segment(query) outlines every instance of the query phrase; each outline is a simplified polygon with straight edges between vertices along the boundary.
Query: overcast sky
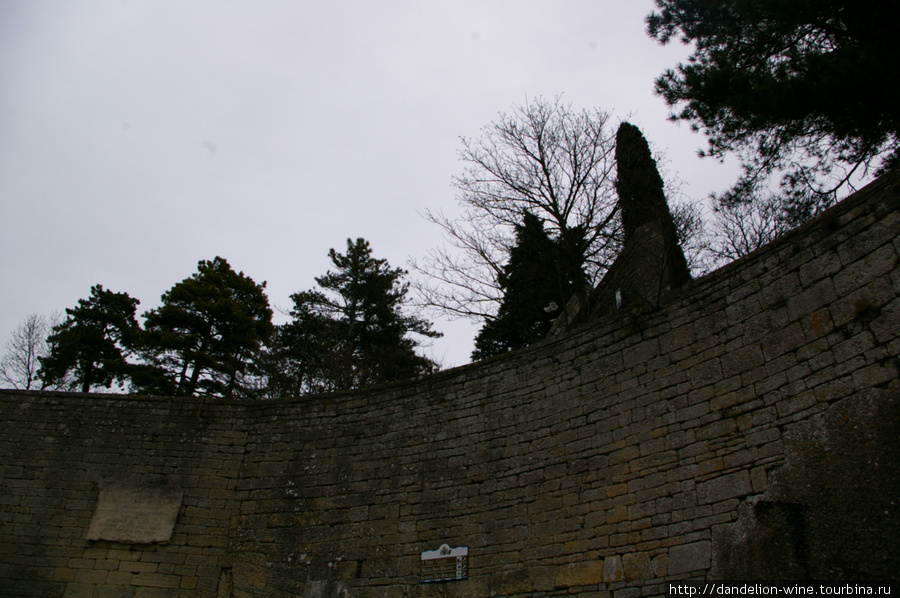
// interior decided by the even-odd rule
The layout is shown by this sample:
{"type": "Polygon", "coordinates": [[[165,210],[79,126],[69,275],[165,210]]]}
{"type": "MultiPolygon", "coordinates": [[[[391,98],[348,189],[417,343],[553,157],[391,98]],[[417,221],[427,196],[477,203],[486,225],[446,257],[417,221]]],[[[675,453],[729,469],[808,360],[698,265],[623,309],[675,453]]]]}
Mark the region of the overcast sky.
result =
{"type": "MultiPolygon", "coordinates": [[[[196,271],[197,261],[220,256],[258,282],[265,281],[272,308],[289,308],[289,294],[311,288],[329,267],[328,248],[344,249],[347,237],[367,237],[377,256],[400,268],[442,242],[440,230],[420,217],[426,209],[454,214],[456,203],[450,178],[462,171],[457,156],[460,136],[475,136],[501,112],[534,97],[559,95],[575,109],[600,107],[639,126],[685,183],[683,192],[699,201],[736,178],[736,168],[695,157],[704,138],[666,120],[669,110],[653,92],[654,77],[686,57],[689,49],[678,44],[662,47],[645,35],[643,18],[653,9],[653,0],[390,0],[326,1],[0,0],[0,346],[27,314],[63,312],[97,284],[140,299],[139,314],[158,305],[160,294],[196,271]]],[[[435,341],[429,355],[450,367],[468,362],[476,326],[433,318],[445,337],[435,341]]]]}

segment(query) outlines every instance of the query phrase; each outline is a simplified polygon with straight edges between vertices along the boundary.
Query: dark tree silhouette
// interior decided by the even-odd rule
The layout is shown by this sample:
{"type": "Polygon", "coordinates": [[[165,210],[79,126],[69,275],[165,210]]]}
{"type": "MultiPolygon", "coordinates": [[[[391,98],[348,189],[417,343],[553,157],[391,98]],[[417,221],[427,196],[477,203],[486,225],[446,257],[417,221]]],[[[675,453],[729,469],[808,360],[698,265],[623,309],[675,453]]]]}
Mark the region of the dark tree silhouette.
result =
{"type": "Polygon", "coordinates": [[[670,265],[673,278],[671,282],[678,286],[690,279],[690,272],[683,253],[680,248],[678,231],[666,201],[663,182],[651,153],[648,143],[638,128],[624,121],[618,129],[616,139],[616,156],[618,179],[616,184],[626,244],[632,239],[640,226],[648,222],[657,222],[661,227],[667,255],[666,260],[670,265]]]}
{"type": "Polygon", "coordinates": [[[436,370],[436,363],[416,353],[418,343],[413,335],[435,338],[441,334],[431,330],[430,322],[404,312],[408,284],[401,282],[406,271],[391,268],[386,260],[374,258],[368,241],[360,238],[355,241],[347,240],[347,251],[343,254],[331,249],[328,254],[336,270],[315,279],[320,288],[291,295],[294,306],[290,314],[293,320],[279,329],[279,361],[285,364],[284,370],[293,380],[280,382],[289,389],[306,392],[356,388],[415,376],[436,370]]]}
{"type": "Polygon", "coordinates": [[[675,38],[695,47],[687,62],[665,72],[656,82],[656,90],[671,106],[680,108],[671,118],[687,121],[706,134],[710,145],[702,154],[720,158],[733,153],[741,159],[745,171],[736,185],[720,199],[726,204],[753,199],[769,177],[780,172],[787,208],[806,213],[832,201],[838,190],[862,169],[896,164],[900,145],[900,46],[896,42],[896,27],[900,19],[900,3],[880,0],[739,0],[656,0],[659,11],[647,16],[648,34],[664,44],[675,38]]]}
{"type": "MultiPolygon", "coordinates": [[[[545,230],[542,221],[534,215],[526,212],[522,224],[516,227],[516,244],[510,251],[510,257],[497,282],[503,293],[503,298],[496,316],[486,321],[476,337],[472,359],[477,360],[527,346],[545,337],[555,319],[572,296],[584,284],[583,280],[572,281],[570,273],[561,267],[565,253],[558,239],[552,239],[545,230]]],[[[578,234],[576,229],[569,234],[578,234]]]]}
{"type": "Polygon", "coordinates": [[[48,384],[57,384],[66,379],[70,388],[88,392],[96,388],[110,388],[114,383],[124,387],[130,376],[130,365],[126,358],[133,352],[140,329],[134,316],[139,300],[130,297],[127,293],[116,293],[106,290],[100,285],[94,285],[89,299],[80,299],[74,308],[66,309],[67,319],[53,328],[53,333],[48,337],[49,354],[41,360],[40,377],[48,384]]]}
{"type": "Polygon", "coordinates": [[[526,211],[539,218],[560,247],[561,268],[567,271],[571,281],[584,280],[594,284],[615,257],[621,240],[616,210],[614,182],[614,135],[608,126],[609,114],[599,110],[574,111],[562,102],[538,98],[515,108],[511,114],[500,114],[499,119],[483,128],[478,138],[463,138],[459,158],[466,164],[463,174],[453,179],[464,214],[456,220],[428,212],[427,218],[442,227],[453,249],[437,248],[421,263],[412,266],[427,276],[416,288],[423,304],[453,316],[488,320],[496,315],[504,294],[498,283],[515,241],[516,231],[526,211]]]}
{"type": "Polygon", "coordinates": [[[201,395],[221,397],[231,397],[242,393],[244,380],[263,343],[272,332],[272,312],[264,291],[265,283],[258,284],[241,272],[237,274],[224,258],[218,257],[211,261],[199,261],[197,273],[175,285],[163,295],[160,307],[145,314],[144,352],[148,363],[165,373],[165,381],[149,376],[145,377],[143,391],[169,393],[177,395],[201,395]]]}

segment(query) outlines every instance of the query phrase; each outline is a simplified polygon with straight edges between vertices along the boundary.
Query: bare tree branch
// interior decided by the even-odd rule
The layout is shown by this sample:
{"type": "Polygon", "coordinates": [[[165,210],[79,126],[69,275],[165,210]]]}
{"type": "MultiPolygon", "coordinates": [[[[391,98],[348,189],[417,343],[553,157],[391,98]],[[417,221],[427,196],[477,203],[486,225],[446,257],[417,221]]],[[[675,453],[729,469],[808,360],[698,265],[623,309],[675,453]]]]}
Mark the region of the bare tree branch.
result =
{"type": "Polygon", "coordinates": [[[43,388],[39,375],[40,365],[40,359],[48,354],[46,339],[58,317],[49,318],[36,313],[28,315],[16,328],[5,345],[6,352],[0,361],[0,382],[11,388],[29,390],[43,388]]]}
{"type": "Polygon", "coordinates": [[[411,268],[425,275],[414,284],[420,304],[456,317],[490,319],[495,314],[503,295],[496,281],[514,240],[514,231],[527,211],[541,219],[550,234],[564,240],[577,238],[584,241],[571,242],[566,267],[572,276],[577,268],[587,285],[596,283],[614,259],[621,242],[614,178],[615,133],[608,128],[609,114],[599,109],[576,112],[556,98],[552,102],[539,98],[514,107],[510,114],[501,113],[496,121],[483,128],[478,138],[461,138],[460,159],[465,165],[462,173],[452,179],[463,214],[455,219],[427,211],[425,218],[443,229],[446,246],[433,250],[419,262],[410,262],[411,268]]]}

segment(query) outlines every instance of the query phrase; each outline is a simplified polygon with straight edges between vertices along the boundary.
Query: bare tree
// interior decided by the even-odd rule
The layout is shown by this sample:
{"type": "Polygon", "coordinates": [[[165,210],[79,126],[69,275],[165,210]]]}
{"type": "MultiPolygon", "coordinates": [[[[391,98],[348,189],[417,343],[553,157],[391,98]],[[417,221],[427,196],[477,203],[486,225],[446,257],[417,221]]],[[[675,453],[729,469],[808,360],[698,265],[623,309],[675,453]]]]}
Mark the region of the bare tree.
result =
{"type": "Polygon", "coordinates": [[[712,207],[712,217],[708,227],[708,233],[703,242],[703,250],[714,265],[722,265],[742,257],[773,241],[780,236],[812,218],[829,207],[833,203],[827,198],[803,199],[796,201],[782,195],[776,195],[759,189],[746,201],[736,201],[726,196],[712,196],[710,200],[712,207]]]}
{"type": "Polygon", "coordinates": [[[514,242],[516,225],[520,225],[526,212],[538,217],[565,250],[560,269],[561,277],[586,285],[594,284],[613,260],[622,240],[617,216],[614,177],[615,132],[608,129],[609,114],[598,109],[575,112],[557,98],[551,101],[538,98],[521,106],[515,105],[511,114],[501,113],[496,121],[483,128],[478,138],[463,138],[459,157],[466,165],[462,174],[452,180],[463,215],[455,219],[428,211],[425,218],[443,228],[448,247],[433,249],[420,263],[412,262],[411,267],[427,276],[416,284],[420,302],[451,316],[489,318],[495,314],[503,295],[496,282],[514,242]]]}
{"type": "Polygon", "coordinates": [[[704,212],[701,205],[681,196],[668,201],[671,213],[677,229],[678,241],[686,258],[688,267],[693,276],[703,275],[712,269],[712,260],[708,254],[705,243],[708,238],[704,216],[704,212]]]}
{"type": "Polygon", "coordinates": [[[713,219],[709,238],[706,247],[715,261],[719,263],[727,263],[750,253],[773,240],[783,232],[775,212],[770,204],[748,203],[717,206],[713,211],[713,219]]]}
{"type": "Polygon", "coordinates": [[[6,351],[0,362],[0,383],[15,389],[31,390],[43,387],[39,377],[40,359],[48,354],[46,339],[54,324],[54,320],[39,314],[33,313],[26,317],[15,329],[5,347],[6,351]]]}

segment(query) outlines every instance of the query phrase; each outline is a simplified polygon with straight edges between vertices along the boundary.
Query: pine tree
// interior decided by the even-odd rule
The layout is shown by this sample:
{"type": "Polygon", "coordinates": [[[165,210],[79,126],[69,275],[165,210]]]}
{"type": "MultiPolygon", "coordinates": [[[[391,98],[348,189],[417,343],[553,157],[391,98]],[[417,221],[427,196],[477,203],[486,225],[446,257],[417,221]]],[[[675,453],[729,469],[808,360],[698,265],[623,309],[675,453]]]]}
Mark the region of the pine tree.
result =
{"type": "Polygon", "coordinates": [[[418,343],[410,334],[433,338],[441,335],[431,330],[431,323],[414,316],[405,314],[403,309],[408,285],[400,281],[406,272],[401,269],[391,269],[386,260],[373,258],[370,244],[360,237],[354,242],[347,239],[347,251],[343,254],[331,249],[328,254],[336,270],[315,279],[321,290],[311,290],[291,295],[294,305],[291,314],[293,321],[280,328],[280,336],[286,348],[290,367],[297,377],[296,386],[306,392],[366,387],[373,384],[411,377],[436,370],[435,362],[416,353],[418,343]]]}
{"type": "Polygon", "coordinates": [[[148,375],[143,392],[170,392],[176,395],[198,395],[231,397],[242,393],[244,375],[248,374],[262,344],[272,332],[272,312],[264,291],[265,283],[258,284],[241,272],[237,274],[224,258],[218,257],[211,261],[199,261],[197,273],[175,285],[163,295],[160,307],[145,314],[144,350],[148,363],[157,367],[166,374],[164,384],[148,375]]]}
{"type": "Polygon", "coordinates": [[[827,200],[852,177],[874,166],[895,166],[900,156],[900,94],[896,83],[900,76],[900,50],[895,38],[900,6],[896,1],[870,0],[741,0],[655,0],[660,11],[647,16],[648,34],[664,44],[676,38],[695,47],[687,62],[661,74],[655,88],[670,106],[680,108],[671,118],[686,121],[706,134],[710,145],[703,154],[721,158],[732,153],[741,159],[745,172],[736,185],[721,197],[726,204],[752,199],[771,175],[784,172],[781,183],[792,207],[808,210],[827,200]]]}
{"type": "Polygon", "coordinates": [[[53,327],[53,332],[48,338],[49,354],[41,359],[40,378],[47,384],[53,384],[70,376],[70,386],[88,392],[95,388],[110,388],[114,382],[123,387],[130,376],[131,365],[126,360],[134,348],[139,329],[135,316],[138,300],[130,297],[127,293],[116,293],[106,290],[100,285],[94,285],[89,299],[80,299],[74,308],[66,309],[67,319],[62,323],[53,327]]]}

